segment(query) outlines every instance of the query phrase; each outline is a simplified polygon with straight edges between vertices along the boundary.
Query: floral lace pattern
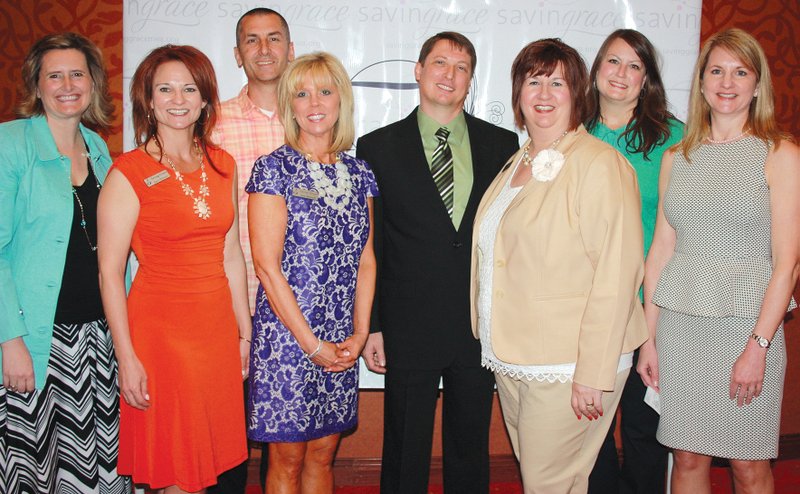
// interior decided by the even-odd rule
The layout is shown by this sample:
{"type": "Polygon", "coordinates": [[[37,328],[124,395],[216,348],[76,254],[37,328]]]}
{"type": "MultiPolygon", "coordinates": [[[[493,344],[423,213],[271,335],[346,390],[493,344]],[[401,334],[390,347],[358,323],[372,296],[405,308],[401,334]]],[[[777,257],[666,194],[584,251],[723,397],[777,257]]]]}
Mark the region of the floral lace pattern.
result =
{"type": "MultiPolygon", "coordinates": [[[[365,162],[344,154],[341,160],[353,182],[346,208],[334,208],[315,190],[307,159],[295,150],[285,145],[257,160],[245,191],[283,196],[287,207],[287,227],[281,266],[303,314],[315,335],[326,341],[341,342],[353,333],[352,316],[359,259],[369,234],[367,198],[378,194],[374,175],[365,162]]],[[[349,429],[357,424],[358,365],[344,372],[329,373],[308,360],[292,334],[279,320],[270,306],[263,289],[259,286],[256,312],[253,319],[254,332],[251,353],[248,435],[251,439],[268,442],[286,442],[307,441],[349,429]]],[[[336,179],[335,167],[323,165],[320,169],[332,180],[336,179]]]]}

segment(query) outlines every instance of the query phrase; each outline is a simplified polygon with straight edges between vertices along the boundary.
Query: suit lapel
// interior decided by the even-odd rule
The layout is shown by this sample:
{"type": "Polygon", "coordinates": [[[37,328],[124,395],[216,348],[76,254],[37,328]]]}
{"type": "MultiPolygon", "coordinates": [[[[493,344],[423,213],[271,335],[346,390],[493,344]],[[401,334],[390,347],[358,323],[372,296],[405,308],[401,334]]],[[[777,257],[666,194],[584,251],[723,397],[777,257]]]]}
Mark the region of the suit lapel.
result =
{"type": "Polygon", "coordinates": [[[459,229],[459,231],[472,229],[476,211],[480,203],[487,185],[491,183],[495,175],[489,164],[500,158],[492,155],[493,149],[487,136],[481,136],[476,123],[476,118],[464,112],[470,142],[473,178],[471,191],[459,229]]]}

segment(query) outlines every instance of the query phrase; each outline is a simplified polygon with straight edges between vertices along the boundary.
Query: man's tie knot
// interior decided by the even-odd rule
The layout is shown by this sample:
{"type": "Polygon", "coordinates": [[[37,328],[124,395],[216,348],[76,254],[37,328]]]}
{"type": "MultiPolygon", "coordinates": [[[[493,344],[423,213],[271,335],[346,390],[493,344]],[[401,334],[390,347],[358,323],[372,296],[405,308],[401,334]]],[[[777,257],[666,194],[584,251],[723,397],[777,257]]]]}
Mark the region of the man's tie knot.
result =
{"type": "Polygon", "coordinates": [[[445,127],[441,127],[436,131],[435,135],[440,142],[446,142],[450,133],[450,131],[445,127]]]}

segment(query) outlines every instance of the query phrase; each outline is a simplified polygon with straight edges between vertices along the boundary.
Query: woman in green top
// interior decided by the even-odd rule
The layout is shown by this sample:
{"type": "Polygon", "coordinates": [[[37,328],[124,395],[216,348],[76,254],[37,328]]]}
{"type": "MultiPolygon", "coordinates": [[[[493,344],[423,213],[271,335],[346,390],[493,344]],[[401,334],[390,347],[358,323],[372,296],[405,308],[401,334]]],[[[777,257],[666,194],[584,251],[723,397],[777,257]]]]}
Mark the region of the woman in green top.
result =
{"type": "MultiPolygon", "coordinates": [[[[585,124],[590,133],[613,146],[628,159],[636,171],[642,200],[642,217],[644,236],[644,253],[646,257],[652,240],[658,204],[658,181],[661,159],[665,150],[681,140],[684,126],[668,109],[665,90],[659,71],[658,55],[650,41],[638,31],[620,28],[609,35],[600,48],[590,71],[589,116],[585,124]]],[[[666,450],[655,439],[659,415],[643,402],[646,388],[637,372],[631,372],[626,384],[620,404],[622,412],[622,436],[625,461],[620,470],[612,425],[590,478],[590,493],[619,492],[624,485],[626,491],[641,493],[664,493],[666,466],[666,450]]],[[[655,351],[654,342],[648,340],[640,351],[655,351]]],[[[637,363],[639,349],[634,353],[634,367],[637,363]]]]}

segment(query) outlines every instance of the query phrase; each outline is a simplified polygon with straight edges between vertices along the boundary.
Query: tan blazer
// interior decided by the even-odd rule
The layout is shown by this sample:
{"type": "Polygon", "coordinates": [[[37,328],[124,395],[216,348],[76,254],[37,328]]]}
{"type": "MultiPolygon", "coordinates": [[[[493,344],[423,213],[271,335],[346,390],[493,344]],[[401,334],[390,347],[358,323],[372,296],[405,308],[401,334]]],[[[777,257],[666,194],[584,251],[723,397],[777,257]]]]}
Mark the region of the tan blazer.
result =
{"type": "MultiPolygon", "coordinates": [[[[566,158],[564,166],[554,180],[543,183],[532,177],[511,203],[502,217],[495,242],[494,253],[491,332],[493,352],[504,362],[521,365],[543,365],[576,362],[574,381],[594,389],[613,390],[620,354],[635,350],[648,338],[638,291],[643,279],[643,241],[638,184],[634,170],[624,157],[610,146],[591,136],[582,126],[563,138],[557,148],[566,158]]],[[[488,208],[510,177],[521,154],[520,149],[488,188],[477,210],[472,244],[471,313],[473,333],[478,337],[477,299],[479,290],[477,241],[479,229],[488,208]]]]}

